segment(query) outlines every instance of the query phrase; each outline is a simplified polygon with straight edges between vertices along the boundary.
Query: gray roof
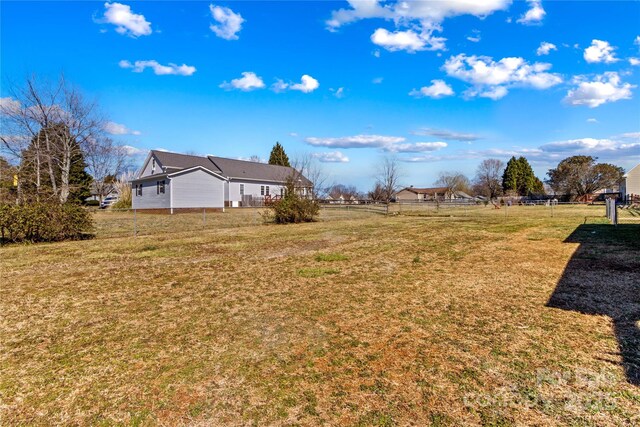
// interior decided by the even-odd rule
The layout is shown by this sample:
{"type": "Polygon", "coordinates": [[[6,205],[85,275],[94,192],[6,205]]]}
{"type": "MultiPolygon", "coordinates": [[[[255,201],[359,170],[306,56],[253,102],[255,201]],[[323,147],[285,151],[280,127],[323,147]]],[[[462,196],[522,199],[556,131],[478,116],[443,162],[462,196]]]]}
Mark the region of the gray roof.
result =
{"type": "MultiPolygon", "coordinates": [[[[223,175],[231,178],[259,180],[280,181],[285,181],[291,174],[296,172],[294,168],[255,162],[209,156],[207,157],[222,171],[223,175]]],[[[309,182],[304,177],[304,181],[309,182]]]]}
{"type": "MultiPolygon", "coordinates": [[[[270,181],[283,182],[293,173],[297,173],[294,168],[249,161],[240,160],[211,156],[197,156],[174,153],[164,151],[152,150],[152,154],[156,157],[162,166],[168,169],[172,172],[179,170],[201,166],[213,172],[219,173],[229,178],[270,181]]],[[[306,186],[310,186],[311,182],[302,175],[302,183],[306,186]]]]}
{"type": "Polygon", "coordinates": [[[156,157],[162,166],[168,169],[177,170],[201,166],[214,172],[219,172],[219,169],[206,157],[182,154],[156,150],[152,150],[152,154],[156,157]]]}

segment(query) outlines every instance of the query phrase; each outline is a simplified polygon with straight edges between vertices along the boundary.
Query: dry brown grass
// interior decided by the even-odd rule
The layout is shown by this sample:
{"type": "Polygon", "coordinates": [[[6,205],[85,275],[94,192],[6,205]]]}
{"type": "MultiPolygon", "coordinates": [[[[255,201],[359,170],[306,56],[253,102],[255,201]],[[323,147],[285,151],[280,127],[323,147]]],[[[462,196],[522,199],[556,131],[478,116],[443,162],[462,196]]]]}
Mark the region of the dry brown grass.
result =
{"type": "MultiPolygon", "coordinates": [[[[0,424],[265,425],[637,425],[640,421],[640,392],[626,373],[610,315],[581,313],[580,309],[547,307],[559,284],[563,284],[578,254],[606,262],[600,271],[581,271],[581,279],[608,287],[611,273],[618,272],[616,291],[627,292],[628,313],[640,313],[640,230],[629,226],[610,235],[608,225],[581,230],[599,246],[597,251],[579,251],[591,243],[563,243],[582,224],[604,223],[603,208],[568,208],[552,219],[523,209],[506,218],[502,214],[423,216],[325,213],[324,220],[313,224],[232,226],[247,219],[211,215],[210,226],[179,233],[158,233],[133,239],[130,235],[87,241],[0,248],[2,282],[0,302],[0,424]]],[[[99,213],[99,237],[114,236],[128,218],[99,213]]],[[[624,341],[627,361],[639,352],[638,342],[624,341]]],[[[177,225],[155,218],[168,232],[181,229],[177,225]]],[[[185,215],[172,221],[186,221],[188,230],[192,219],[185,215]]]]}

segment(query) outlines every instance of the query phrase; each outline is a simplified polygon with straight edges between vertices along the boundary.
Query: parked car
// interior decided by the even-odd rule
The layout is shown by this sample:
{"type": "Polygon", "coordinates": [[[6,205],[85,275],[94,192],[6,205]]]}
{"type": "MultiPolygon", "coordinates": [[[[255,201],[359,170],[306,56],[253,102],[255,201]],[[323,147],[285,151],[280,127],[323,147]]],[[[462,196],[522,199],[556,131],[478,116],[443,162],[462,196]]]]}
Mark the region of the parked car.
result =
{"type": "Polygon", "coordinates": [[[102,201],[100,204],[100,209],[105,209],[112,205],[113,204],[118,201],[118,197],[116,196],[109,196],[102,200],[102,201]]]}

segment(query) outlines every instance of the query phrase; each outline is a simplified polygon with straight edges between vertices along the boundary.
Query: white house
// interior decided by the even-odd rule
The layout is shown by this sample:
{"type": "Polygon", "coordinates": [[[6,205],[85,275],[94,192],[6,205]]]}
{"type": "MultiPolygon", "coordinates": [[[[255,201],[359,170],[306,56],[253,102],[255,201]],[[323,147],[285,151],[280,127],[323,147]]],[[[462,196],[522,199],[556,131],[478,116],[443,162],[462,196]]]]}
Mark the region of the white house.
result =
{"type": "Polygon", "coordinates": [[[286,180],[295,176],[297,190],[303,195],[311,195],[312,183],[293,168],[212,156],[195,156],[156,150],[151,150],[135,179],[131,181],[132,189],[132,208],[137,209],[169,209],[202,208],[216,208],[246,206],[261,204],[266,200],[276,199],[284,195],[286,180]]]}
{"type": "Polygon", "coordinates": [[[620,185],[620,189],[621,197],[626,201],[636,201],[640,200],[640,163],[627,172],[624,176],[622,181],[620,185]]]}

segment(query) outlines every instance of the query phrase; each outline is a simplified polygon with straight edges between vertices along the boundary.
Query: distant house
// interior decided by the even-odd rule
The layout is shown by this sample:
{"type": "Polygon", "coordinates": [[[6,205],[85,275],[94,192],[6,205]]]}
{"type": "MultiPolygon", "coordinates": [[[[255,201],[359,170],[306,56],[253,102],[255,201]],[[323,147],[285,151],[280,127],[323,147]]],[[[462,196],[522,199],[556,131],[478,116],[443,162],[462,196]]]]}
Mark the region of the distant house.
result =
{"type": "Polygon", "coordinates": [[[630,202],[640,202],[640,163],[627,172],[624,176],[622,181],[620,185],[620,190],[621,196],[625,201],[630,202]]]}
{"type": "Polygon", "coordinates": [[[396,193],[396,200],[402,202],[414,202],[454,200],[461,200],[459,199],[470,200],[474,198],[462,191],[458,191],[451,193],[447,187],[419,188],[411,186],[403,189],[396,193]]]}
{"type": "Polygon", "coordinates": [[[297,191],[304,196],[311,196],[312,183],[293,168],[212,156],[195,156],[156,150],[152,150],[148,155],[136,178],[131,181],[132,189],[132,208],[137,209],[170,209],[201,208],[216,208],[258,205],[284,196],[286,179],[295,177],[297,191]]]}
{"type": "Polygon", "coordinates": [[[102,182],[97,182],[93,181],[90,187],[90,196],[85,199],[85,201],[92,201],[90,200],[100,201],[107,197],[112,196],[117,196],[118,192],[116,186],[113,184],[102,184],[102,182]]]}

